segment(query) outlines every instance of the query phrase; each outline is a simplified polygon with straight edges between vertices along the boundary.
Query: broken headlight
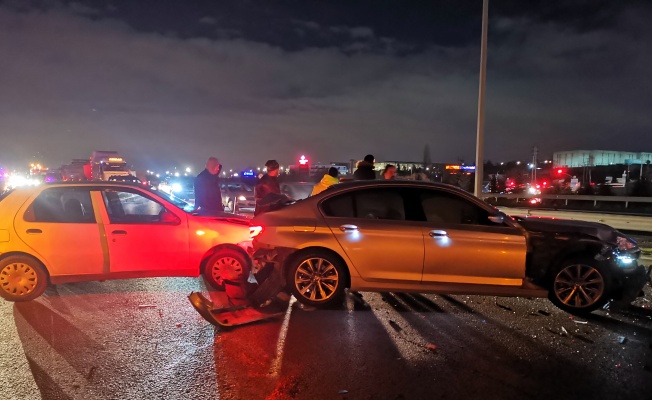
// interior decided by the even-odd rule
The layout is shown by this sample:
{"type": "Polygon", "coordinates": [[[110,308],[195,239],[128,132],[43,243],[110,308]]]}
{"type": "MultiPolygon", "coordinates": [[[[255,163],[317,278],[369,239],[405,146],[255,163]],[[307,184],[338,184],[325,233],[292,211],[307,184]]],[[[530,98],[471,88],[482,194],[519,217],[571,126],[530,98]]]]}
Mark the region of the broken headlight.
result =
{"type": "Polygon", "coordinates": [[[617,236],[616,239],[617,247],[619,251],[627,251],[633,249],[637,247],[637,242],[634,240],[628,237],[624,236],[617,236]]]}

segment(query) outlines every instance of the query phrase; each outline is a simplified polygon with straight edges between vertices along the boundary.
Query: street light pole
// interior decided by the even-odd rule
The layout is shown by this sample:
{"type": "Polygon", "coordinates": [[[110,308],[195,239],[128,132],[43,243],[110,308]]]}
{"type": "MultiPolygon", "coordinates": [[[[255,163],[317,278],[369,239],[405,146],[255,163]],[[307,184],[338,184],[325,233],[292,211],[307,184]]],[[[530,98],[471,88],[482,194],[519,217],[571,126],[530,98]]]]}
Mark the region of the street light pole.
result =
{"type": "Polygon", "coordinates": [[[486,79],[487,42],[488,30],[488,4],[489,0],[483,0],[482,32],[481,47],[481,55],[480,74],[478,108],[477,136],[476,149],[475,190],[474,192],[477,197],[482,193],[483,173],[483,160],[484,138],[484,106],[486,79]]]}

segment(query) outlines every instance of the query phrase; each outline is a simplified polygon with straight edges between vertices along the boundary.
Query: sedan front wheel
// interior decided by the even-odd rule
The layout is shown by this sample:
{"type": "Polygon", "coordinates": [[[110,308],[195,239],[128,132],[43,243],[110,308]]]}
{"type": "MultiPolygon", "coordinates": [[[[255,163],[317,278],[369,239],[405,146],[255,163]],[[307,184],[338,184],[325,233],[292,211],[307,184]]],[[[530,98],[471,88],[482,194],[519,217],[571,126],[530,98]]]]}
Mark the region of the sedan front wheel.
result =
{"type": "Polygon", "coordinates": [[[550,290],[549,295],[550,300],[561,309],[573,314],[586,314],[604,305],[608,300],[608,295],[610,291],[609,277],[604,267],[600,265],[594,260],[589,261],[585,260],[574,260],[565,262],[554,276],[550,290]]]}

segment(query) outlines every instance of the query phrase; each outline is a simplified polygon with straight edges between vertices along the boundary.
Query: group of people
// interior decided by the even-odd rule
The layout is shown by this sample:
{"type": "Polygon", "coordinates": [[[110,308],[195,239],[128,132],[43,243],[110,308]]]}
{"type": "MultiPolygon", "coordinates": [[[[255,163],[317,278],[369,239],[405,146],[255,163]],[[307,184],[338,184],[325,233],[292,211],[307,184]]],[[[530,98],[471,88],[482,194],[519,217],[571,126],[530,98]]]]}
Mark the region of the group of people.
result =
{"type": "MultiPolygon", "coordinates": [[[[372,180],[376,179],[375,170],[374,171],[375,156],[369,154],[364,157],[364,159],[357,164],[357,168],[353,175],[354,180],[372,180]]],[[[381,174],[380,179],[385,180],[391,180],[395,179],[397,168],[396,166],[391,164],[387,164],[385,168],[381,174]]]]}
{"type": "MultiPolygon", "coordinates": [[[[222,166],[216,157],[209,157],[204,170],[198,174],[194,181],[195,199],[195,209],[201,214],[209,215],[225,211],[222,200],[219,176],[222,166]]],[[[276,160],[269,160],[265,163],[266,173],[259,180],[255,188],[256,207],[254,215],[273,210],[284,196],[281,192],[278,178],[280,165],[276,160]]],[[[376,180],[376,173],[374,169],[375,157],[369,153],[358,163],[357,168],[353,175],[353,180],[376,180]]],[[[328,171],[313,189],[311,195],[315,195],[325,190],[332,185],[340,182],[339,171],[336,167],[330,167],[328,171]]],[[[394,179],[396,174],[396,166],[389,163],[381,174],[381,179],[388,180],[394,179]]]]}
{"type": "MultiPolygon", "coordinates": [[[[195,203],[195,210],[199,213],[205,215],[211,215],[224,212],[219,177],[222,166],[216,157],[209,157],[206,163],[204,170],[197,175],[194,181],[195,203]]],[[[282,196],[277,177],[279,173],[279,163],[275,160],[268,160],[265,164],[267,171],[265,175],[259,180],[255,188],[256,206],[254,215],[269,211],[274,207],[274,196],[282,196]]]]}

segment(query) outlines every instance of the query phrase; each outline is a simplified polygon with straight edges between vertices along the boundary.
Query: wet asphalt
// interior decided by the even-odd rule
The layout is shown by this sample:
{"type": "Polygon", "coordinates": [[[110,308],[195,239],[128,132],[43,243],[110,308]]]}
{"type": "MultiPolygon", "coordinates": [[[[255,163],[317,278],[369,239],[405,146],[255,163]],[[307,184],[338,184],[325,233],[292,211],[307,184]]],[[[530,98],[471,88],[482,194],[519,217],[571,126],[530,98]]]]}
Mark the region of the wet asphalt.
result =
{"type": "Polygon", "coordinates": [[[57,285],[35,301],[24,303],[0,302],[0,399],[478,399],[652,399],[652,294],[649,288],[630,308],[599,310],[588,318],[571,317],[544,299],[425,295],[392,293],[362,293],[362,300],[350,293],[341,307],[327,310],[310,310],[295,302],[275,304],[265,311],[281,314],[272,320],[229,329],[213,327],[195,312],[186,297],[192,291],[204,292],[217,303],[227,303],[226,293],[209,293],[202,279],[182,278],[159,278],[57,285]]]}

